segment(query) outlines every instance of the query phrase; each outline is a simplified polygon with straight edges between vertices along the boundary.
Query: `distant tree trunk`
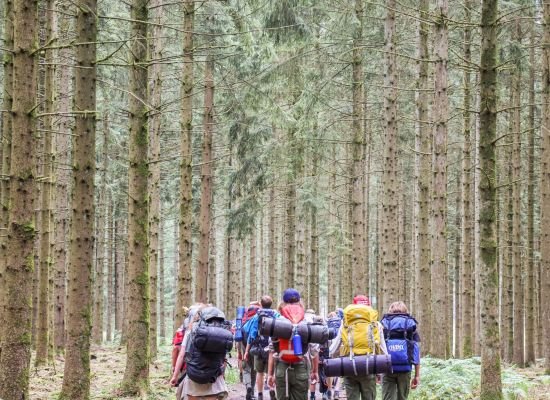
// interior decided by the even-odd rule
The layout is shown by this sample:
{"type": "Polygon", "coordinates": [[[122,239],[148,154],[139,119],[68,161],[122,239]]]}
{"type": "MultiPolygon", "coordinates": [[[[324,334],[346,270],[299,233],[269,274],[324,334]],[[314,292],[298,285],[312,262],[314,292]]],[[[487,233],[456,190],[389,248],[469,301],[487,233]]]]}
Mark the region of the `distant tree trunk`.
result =
{"type": "Polygon", "coordinates": [[[113,253],[117,250],[114,247],[114,231],[113,202],[112,195],[110,194],[107,201],[108,209],[106,221],[107,223],[107,296],[106,313],[107,311],[106,320],[106,342],[113,342],[113,325],[114,303],[114,266],[113,253]]]}
{"type": "MultiPolygon", "coordinates": [[[[513,292],[513,274],[514,270],[513,263],[514,258],[513,255],[513,188],[511,184],[513,173],[512,165],[509,161],[511,158],[512,152],[508,149],[503,163],[507,168],[506,182],[508,182],[507,196],[505,197],[506,211],[506,240],[504,273],[502,277],[503,287],[503,303],[504,309],[502,313],[503,324],[503,335],[506,339],[500,342],[504,344],[504,358],[506,362],[511,362],[513,358],[514,344],[514,315],[513,292]]],[[[512,136],[513,125],[510,123],[509,134],[512,136]]]]}
{"type": "Polygon", "coordinates": [[[151,2],[152,12],[152,20],[155,25],[149,27],[152,38],[149,44],[151,63],[148,68],[148,79],[149,85],[148,99],[153,110],[149,117],[149,140],[150,174],[148,186],[149,194],[149,254],[150,266],[149,270],[150,286],[150,321],[149,332],[151,361],[157,358],[157,325],[158,320],[157,307],[157,290],[159,255],[159,230],[161,214],[160,204],[161,178],[160,158],[161,154],[161,134],[162,116],[161,112],[162,98],[162,66],[161,62],[163,45],[163,8],[160,0],[155,0],[151,2]]]}
{"type": "Polygon", "coordinates": [[[535,175],[534,171],[535,153],[535,112],[536,108],[535,101],[535,70],[536,66],[535,55],[535,24],[533,23],[530,28],[529,72],[529,104],[528,127],[528,174],[527,197],[527,266],[525,288],[526,297],[525,301],[526,305],[526,327],[525,332],[526,346],[525,363],[532,366],[535,362],[535,352],[537,335],[540,330],[535,328],[535,259],[534,244],[535,246],[534,233],[535,198],[534,194],[535,188],[535,175]]]}
{"type": "MultiPolygon", "coordinates": [[[[541,206],[540,238],[541,244],[545,244],[550,243],[550,47],[544,45],[542,57],[542,127],[541,131],[542,139],[541,168],[540,194],[541,198],[541,206]]],[[[546,245],[540,245],[541,257],[541,301],[543,332],[550,332],[550,308],[544,305],[550,304],[550,246],[546,245]]],[[[543,43],[550,43],[550,3],[546,1],[543,5],[543,13],[544,17],[543,22],[544,31],[543,36],[543,43]]],[[[550,374],[550,341],[544,339],[544,346],[545,368],[547,374],[550,374]]]]}
{"type": "MultiPolygon", "coordinates": [[[[61,134],[55,135],[56,163],[56,197],[55,223],[55,262],[54,293],[54,338],[56,351],[60,353],[65,349],[65,322],[66,278],[68,262],[69,222],[69,201],[71,172],[67,166],[71,165],[71,154],[70,133],[72,118],[66,115],[70,112],[72,92],[71,85],[73,70],[70,65],[58,65],[57,70],[56,107],[60,115],[56,117],[56,123],[53,129],[61,134]]],[[[61,3],[58,19],[58,37],[62,40],[67,40],[71,26],[70,18],[63,14],[67,7],[61,3]]],[[[72,49],[68,48],[58,50],[58,59],[67,63],[74,58],[72,49]]]]}
{"type": "Polygon", "coordinates": [[[106,112],[103,119],[103,144],[102,153],[101,180],[98,209],[99,207],[98,223],[96,228],[98,235],[96,247],[97,257],[96,261],[95,280],[94,310],[92,332],[92,340],[94,344],[100,345],[103,341],[104,301],[105,260],[107,246],[106,233],[106,224],[108,207],[107,200],[107,176],[109,144],[110,133],[109,116],[106,112]]]}
{"type": "Polygon", "coordinates": [[[159,235],[159,241],[160,245],[159,252],[159,308],[160,312],[159,317],[159,335],[161,339],[161,343],[164,344],[166,337],[166,313],[167,315],[165,298],[166,294],[165,269],[165,252],[164,239],[165,219],[161,216],[159,235]]]}
{"type": "Polygon", "coordinates": [[[115,330],[121,332],[123,323],[122,319],[123,313],[124,280],[124,248],[121,231],[122,227],[119,217],[115,217],[115,233],[114,237],[115,245],[115,261],[114,259],[115,273],[114,293],[115,309],[114,315],[115,321],[115,330]]]}
{"type": "MultiPolygon", "coordinates": [[[[36,133],[36,116],[28,110],[34,110],[37,93],[37,56],[36,47],[38,38],[37,1],[17,0],[14,4],[13,68],[12,105],[9,114],[13,125],[11,153],[9,197],[8,201],[7,238],[5,244],[5,274],[2,285],[5,291],[3,319],[3,335],[2,350],[0,354],[0,398],[9,399],[28,399],[29,370],[31,343],[31,323],[32,313],[29,295],[32,291],[33,259],[34,242],[36,235],[35,221],[36,175],[35,169],[37,144],[36,133]]],[[[8,3],[7,8],[12,8],[8,3]]]]}
{"type": "MultiPolygon", "coordinates": [[[[286,208],[285,239],[285,250],[283,278],[283,287],[287,288],[295,286],[296,250],[296,191],[297,179],[296,172],[294,169],[287,176],[286,208]]],[[[295,139],[295,132],[291,129],[288,134],[287,143],[291,144],[292,149],[295,139]]],[[[296,157],[296,155],[292,155],[291,157],[296,157]]]]}
{"type": "Polygon", "coordinates": [[[196,275],[196,301],[206,303],[208,300],[208,271],[210,230],[212,226],[212,217],[211,219],[213,190],[212,183],[212,153],[214,122],[214,86],[213,73],[214,65],[211,56],[208,56],[205,66],[205,78],[204,83],[205,87],[204,102],[203,129],[204,133],[202,147],[201,174],[201,192],[199,226],[199,244],[198,265],[196,275]]]}
{"type": "Polygon", "coordinates": [[[150,306],[148,246],[148,226],[149,222],[148,189],[149,161],[148,156],[148,114],[150,110],[146,104],[148,83],[147,68],[142,67],[147,61],[147,25],[149,4],[147,0],[134,0],[131,7],[132,29],[130,81],[129,112],[130,113],[129,142],[128,237],[128,272],[127,281],[128,301],[125,316],[128,322],[126,367],[122,384],[122,391],[127,394],[144,395],[148,388],[150,352],[149,346],[150,306]]]}
{"type": "MultiPolygon", "coordinates": [[[[513,173],[511,182],[513,193],[513,221],[512,225],[513,235],[512,243],[513,255],[514,281],[514,340],[513,363],[523,368],[525,363],[524,350],[524,325],[523,323],[525,311],[524,306],[524,295],[522,262],[521,249],[522,244],[521,239],[521,167],[521,71],[521,55],[516,52],[515,57],[515,69],[513,70],[512,87],[512,102],[513,108],[512,115],[513,133],[511,138],[512,142],[512,163],[513,173]]],[[[513,41],[517,46],[521,46],[521,30],[519,20],[516,20],[513,35],[513,41]]]]}
{"type": "Polygon", "coordinates": [[[480,400],[491,400],[502,399],[501,369],[499,344],[498,311],[498,272],[496,260],[496,234],[495,230],[496,166],[495,159],[497,120],[497,58],[498,0],[483,0],[482,6],[481,23],[480,106],[480,140],[479,144],[480,192],[480,222],[481,238],[480,245],[481,313],[483,331],[481,335],[482,341],[481,391],[480,400]]]}
{"type": "Polygon", "coordinates": [[[385,129],[384,144],[384,162],[382,182],[383,188],[383,217],[381,237],[382,279],[382,291],[383,303],[378,307],[386,310],[391,303],[398,300],[398,285],[396,272],[398,263],[398,229],[397,225],[398,217],[397,197],[398,185],[397,171],[398,167],[397,160],[397,93],[396,34],[396,0],[388,0],[386,4],[385,35],[385,48],[386,54],[384,88],[385,129]]]}
{"type": "MultiPolygon", "coordinates": [[[[52,207],[55,203],[53,186],[54,182],[54,168],[53,125],[54,99],[55,71],[54,67],[53,50],[45,50],[44,103],[44,113],[49,115],[45,115],[43,119],[43,138],[44,142],[43,169],[42,185],[40,206],[41,218],[40,247],[40,272],[37,332],[35,365],[42,365],[47,362],[48,350],[53,340],[52,333],[48,331],[52,316],[50,304],[50,283],[52,259],[53,235],[53,216],[52,207]]],[[[54,25],[54,0],[48,0],[45,5],[46,10],[45,23],[45,43],[50,43],[57,34],[54,25]]]]}
{"type": "Polygon", "coordinates": [[[192,145],[193,91],[194,82],[193,71],[193,64],[194,51],[193,36],[195,7],[194,0],[185,0],[183,5],[184,9],[184,24],[183,28],[185,32],[183,46],[184,61],[181,91],[182,93],[181,116],[182,120],[181,147],[182,156],[180,190],[179,239],[179,263],[175,318],[177,324],[183,320],[182,307],[190,305],[193,300],[192,295],[192,227],[193,221],[192,198],[192,145]]]}
{"type": "Polygon", "coordinates": [[[462,313],[460,308],[461,274],[461,260],[462,256],[461,251],[461,237],[463,216],[461,212],[462,208],[462,167],[458,163],[456,172],[457,180],[457,185],[455,203],[455,229],[456,233],[455,238],[455,245],[453,273],[453,284],[449,289],[449,298],[453,298],[449,305],[449,313],[450,319],[453,329],[450,339],[452,344],[454,339],[454,345],[451,349],[451,355],[457,358],[462,346],[462,338],[461,333],[462,319],[462,313]]]}
{"type": "Polygon", "coordinates": [[[276,279],[277,281],[277,265],[276,242],[276,205],[275,184],[273,181],[269,191],[268,232],[268,269],[269,283],[266,292],[273,295],[277,287],[276,279]]]}
{"type": "MultiPolygon", "coordinates": [[[[225,283],[224,294],[226,311],[232,316],[235,315],[238,299],[239,281],[238,268],[235,263],[235,258],[234,258],[236,247],[237,247],[234,241],[234,233],[226,228],[224,242],[224,265],[225,283]]],[[[233,208],[233,195],[229,189],[227,192],[227,209],[229,214],[233,208]]],[[[228,169],[232,170],[233,162],[232,148],[230,148],[230,153],[228,165],[228,169]]]]}
{"type": "MultiPolygon", "coordinates": [[[[463,125],[464,139],[462,159],[462,219],[463,217],[461,240],[462,255],[461,260],[461,302],[460,306],[461,314],[461,347],[459,352],[460,356],[467,358],[473,356],[473,329],[472,300],[473,296],[472,289],[472,254],[473,232],[472,203],[472,158],[471,115],[470,111],[471,105],[471,73],[467,67],[463,74],[464,89],[463,102],[463,125]]],[[[464,30],[464,59],[467,63],[471,62],[472,27],[466,26],[464,30]]],[[[472,0],[466,0],[464,7],[466,15],[465,21],[468,25],[471,20],[471,14],[472,0]]]]}
{"type": "Polygon", "coordinates": [[[73,172],[71,206],[71,223],[70,244],[67,277],[67,306],[66,321],[67,331],[64,376],[60,399],[81,400],[89,399],[90,393],[90,351],[92,304],[92,274],[94,243],[93,228],[95,209],[94,201],[95,149],[96,125],[96,71],[97,5],[96,0],[86,0],[77,8],[76,29],[77,34],[75,40],[80,43],[88,43],[76,47],[76,65],[80,67],[74,70],[74,110],[90,110],[89,114],[79,114],[76,118],[73,140],[73,172]]]}
{"type": "MultiPolygon", "coordinates": [[[[303,204],[299,207],[298,218],[295,218],[296,234],[295,233],[296,243],[296,254],[295,277],[295,282],[293,286],[299,291],[305,299],[307,296],[307,276],[308,272],[307,255],[307,245],[306,241],[307,235],[307,227],[308,217],[306,212],[306,208],[303,204]]],[[[300,181],[303,181],[303,176],[300,174],[300,181]]]]}
{"type": "MultiPolygon", "coordinates": [[[[337,259],[336,248],[336,215],[337,213],[336,202],[333,195],[329,200],[328,208],[329,216],[329,226],[332,231],[327,237],[328,243],[327,268],[327,285],[328,307],[329,312],[335,310],[338,304],[338,288],[341,286],[333,283],[336,282],[341,282],[337,259]]],[[[330,153],[330,165],[328,183],[328,189],[329,193],[336,193],[336,146],[333,145],[330,153]]]]}
{"type": "MultiPolygon", "coordinates": [[[[217,253],[216,244],[216,228],[212,220],[212,226],[210,230],[209,253],[209,261],[208,265],[209,269],[208,276],[208,299],[209,303],[215,304],[221,307],[221,305],[217,303],[217,294],[218,290],[217,279],[217,268],[216,257],[217,253]]],[[[215,185],[213,182],[212,184],[213,188],[215,185]]],[[[214,204],[211,205],[214,207],[214,204]]]]}
{"type": "Polygon", "coordinates": [[[352,55],[352,115],[352,159],[350,175],[352,188],[352,221],[351,225],[352,245],[352,293],[364,293],[367,287],[368,279],[368,270],[365,265],[364,228],[363,206],[364,198],[363,182],[365,173],[364,166],[364,142],[363,119],[364,104],[363,49],[362,45],[363,37],[363,0],[355,0],[355,30],[353,34],[352,55]]]}
{"type": "Polygon", "coordinates": [[[249,297],[251,301],[258,298],[258,290],[257,286],[258,274],[257,249],[257,225],[254,221],[250,238],[250,284],[249,297]]]}
{"type": "MultiPolygon", "coordinates": [[[[310,211],[311,229],[310,251],[311,255],[309,282],[309,300],[310,308],[312,308],[318,313],[320,313],[319,290],[320,292],[319,249],[319,235],[317,218],[318,220],[318,211],[317,206],[313,204],[310,211]]],[[[320,180],[317,178],[318,172],[319,157],[317,152],[315,151],[313,155],[311,177],[316,183],[320,180]]],[[[316,192],[317,184],[312,182],[315,191],[314,196],[316,196],[316,192]]]]}
{"type": "MultiPolygon", "coordinates": [[[[14,6],[12,0],[4,0],[3,37],[3,46],[7,51],[3,51],[3,82],[2,95],[3,103],[2,105],[4,110],[11,110],[13,101],[12,93],[13,85],[13,52],[9,51],[13,46],[14,33],[13,28],[14,14],[14,6]]],[[[10,176],[11,160],[12,134],[12,117],[11,113],[3,113],[2,118],[2,158],[0,161],[1,173],[6,176],[10,176]]],[[[7,234],[9,219],[9,207],[10,185],[11,179],[0,179],[0,248],[6,250],[7,234]]],[[[0,352],[2,348],[3,328],[5,327],[4,312],[5,302],[7,294],[5,285],[0,285],[0,352]]],[[[0,257],[0,278],[4,281],[6,272],[6,261],[5,257],[0,257]]]]}
{"type": "Polygon", "coordinates": [[[447,163],[447,121],[449,117],[448,108],[447,78],[448,58],[448,33],[447,24],[448,0],[437,0],[437,14],[435,22],[435,90],[433,156],[433,193],[431,205],[432,209],[431,271],[432,309],[432,326],[430,346],[430,354],[440,358],[447,358],[449,354],[447,346],[447,338],[450,331],[447,310],[448,299],[447,246],[446,236],[447,220],[446,216],[447,206],[446,198],[447,186],[447,177],[446,173],[447,163]]]}

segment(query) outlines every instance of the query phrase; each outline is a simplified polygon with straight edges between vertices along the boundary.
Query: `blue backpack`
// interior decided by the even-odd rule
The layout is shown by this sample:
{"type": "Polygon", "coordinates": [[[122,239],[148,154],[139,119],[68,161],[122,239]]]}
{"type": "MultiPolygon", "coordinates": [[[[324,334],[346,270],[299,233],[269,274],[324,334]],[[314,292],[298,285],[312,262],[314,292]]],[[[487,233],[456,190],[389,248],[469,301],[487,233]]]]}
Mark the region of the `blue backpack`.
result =
{"type": "Polygon", "coordinates": [[[275,318],[277,314],[275,310],[269,309],[260,309],[257,314],[255,323],[256,335],[254,339],[251,344],[251,349],[250,351],[251,355],[260,357],[265,360],[267,360],[269,353],[265,350],[269,345],[269,336],[264,336],[259,334],[259,327],[264,317],[275,318]]]}
{"type": "Polygon", "coordinates": [[[408,314],[385,314],[381,322],[384,328],[384,335],[388,351],[391,356],[392,366],[394,372],[411,372],[413,364],[419,364],[420,358],[419,345],[420,339],[417,330],[417,322],[413,317],[408,314]]]}

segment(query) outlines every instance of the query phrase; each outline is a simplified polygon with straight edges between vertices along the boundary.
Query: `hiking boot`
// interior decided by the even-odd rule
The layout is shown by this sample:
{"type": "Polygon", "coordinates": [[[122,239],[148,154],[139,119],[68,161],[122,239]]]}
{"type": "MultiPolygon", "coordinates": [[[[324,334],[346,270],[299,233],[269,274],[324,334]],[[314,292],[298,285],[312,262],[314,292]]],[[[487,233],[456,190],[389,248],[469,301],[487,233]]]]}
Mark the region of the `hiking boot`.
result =
{"type": "Polygon", "coordinates": [[[246,400],[254,400],[253,391],[254,390],[250,387],[249,386],[246,390],[246,400]]]}
{"type": "Polygon", "coordinates": [[[269,392],[270,396],[270,400],[277,400],[276,398],[276,394],[274,390],[270,390],[269,392]]]}
{"type": "Polygon", "coordinates": [[[257,400],[263,400],[263,393],[261,392],[259,392],[257,396],[257,400]]]}
{"type": "Polygon", "coordinates": [[[337,389],[334,393],[334,397],[333,398],[334,400],[338,400],[339,398],[339,392],[337,389]]]}

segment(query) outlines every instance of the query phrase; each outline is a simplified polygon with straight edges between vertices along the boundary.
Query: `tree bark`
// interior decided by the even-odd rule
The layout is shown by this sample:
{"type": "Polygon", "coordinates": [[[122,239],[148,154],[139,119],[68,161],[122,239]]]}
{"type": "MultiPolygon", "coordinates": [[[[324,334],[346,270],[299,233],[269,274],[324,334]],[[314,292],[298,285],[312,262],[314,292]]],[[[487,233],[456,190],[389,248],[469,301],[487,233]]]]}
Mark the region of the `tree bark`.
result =
{"type": "Polygon", "coordinates": [[[495,206],[496,192],[496,164],[495,159],[497,120],[497,58],[498,0],[483,0],[481,19],[480,109],[480,140],[479,144],[480,192],[480,265],[482,340],[481,393],[480,400],[493,400],[502,399],[501,367],[499,345],[500,341],[498,323],[498,272],[496,260],[495,206]]]}
{"type": "Polygon", "coordinates": [[[113,342],[113,326],[114,304],[114,275],[115,271],[114,266],[114,259],[113,255],[116,250],[114,246],[114,232],[115,228],[114,224],[113,203],[113,199],[110,193],[107,200],[107,214],[106,218],[107,226],[107,280],[106,317],[106,342],[113,342]]]}
{"type": "Polygon", "coordinates": [[[212,57],[208,56],[206,61],[204,75],[204,85],[205,89],[204,100],[203,131],[204,133],[202,147],[201,176],[201,192],[199,226],[199,246],[198,263],[196,275],[196,292],[195,297],[196,301],[204,303],[208,302],[208,278],[209,246],[210,230],[212,226],[212,198],[213,194],[212,181],[212,154],[214,119],[214,86],[213,73],[214,65],[212,57]]]}
{"type": "Polygon", "coordinates": [[[352,225],[352,293],[364,293],[367,287],[368,279],[368,267],[365,266],[364,225],[363,207],[364,197],[363,183],[364,177],[364,140],[363,121],[365,117],[363,113],[364,104],[363,50],[362,44],[363,36],[363,0],[355,0],[355,29],[353,33],[352,56],[352,141],[352,159],[350,175],[352,188],[352,225]]]}
{"type": "Polygon", "coordinates": [[[381,241],[382,273],[382,293],[383,301],[379,307],[386,310],[391,303],[398,300],[398,285],[396,272],[398,264],[398,229],[397,225],[398,217],[397,139],[397,89],[396,38],[396,0],[388,0],[386,4],[387,8],[385,23],[385,52],[386,50],[384,89],[385,125],[384,150],[384,164],[382,181],[383,189],[383,207],[381,241]]]}
{"type": "Polygon", "coordinates": [[[192,295],[192,227],[193,221],[192,198],[192,136],[193,102],[193,88],[194,84],[193,69],[194,46],[193,41],[194,17],[195,9],[194,0],[184,0],[184,29],[185,33],[183,46],[184,62],[182,74],[182,92],[181,115],[182,120],[181,147],[182,156],[180,190],[181,199],[179,221],[179,261],[176,308],[175,315],[177,325],[183,320],[181,308],[185,305],[190,305],[193,300],[192,295]]]}
{"type": "MultiPolygon", "coordinates": [[[[42,122],[44,146],[42,186],[40,205],[41,221],[40,244],[40,271],[38,313],[35,366],[44,365],[48,358],[48,349],[52,343],[53,338],[49,328],[52,316],[50,304],[50,290],[53,238],[53,218],[52,205],[55,204],[53,185],[54,185],[54,164],[55,160],[53,144],[53,115],[45,115],[42,122]]],[[[53,49],[45,50],[44,101],[44,114],[52,114],[54,110],[54,89],[55,81],[54,54],[53,49]]],[[[53,0],[48,0],[45,5],[45,43],[49,43],[57,34],[54,27],[54,4],[53,0]]]]}
{"type": "Polygon", "coordinates": [[[33,257],[34,241],[36,237],[35,218],[36,199],[35,168],[37,143],[36,136],[36,117],[30,110],[34,110],[37,93],[37,56],[36,49],[38,37],[37,2],[25,0],[16,0],[14,4],[13,21],[13,67],[12,106],[9,113],[13,129],[11,133],[11,152],[9,196],[8,202],[7,235],[5,246],[5,274],[2,285],[5,293],[3,320],[3,335],[2,350],[0,354],[0,398],[11,399],[28,399],[29,370],[31,343],[31,322],[32,312],[28,293],[32,293],[33,257]]]}
{"type": "Polygon", "coordinates": [[[90,394],[90,358],[89,354],[91,334],[92,312],[92,273],[94,244],[93,229],[95,210],[94,200],[95,148],[96,126],[96,71],[97,5],[96,0],[85,0],[77,9],[76,30],[77,34],[76,41],[80,43],[89,43],[76,48],[76,64],[74,84],[74,110],[87,110],[91,113],[79,114],[76,118],[73,140],[73,188],[71,200],[71,225],[69,257],[67,276],[67,307],[66,322],[67,330],[65,368],[60,399],[81,400],[88,399],[90,394]]]}
{"type": "Polygon", "coordinates": [[[449,116],[448,107],[447,79],[448,57],[448,33],[447,24],[448,0],[437,0],[435,26],[435,88],[434,111],[433,166],[432,224],[431,231],[431,268],[432,316],[430,348],[430,354],[440,358],[447,358],[449,354],[447,345],[449,332],[448,301],[447,244],[446,237],[447,219],[446,215],[447,207],[446,195],[447,189],[447,153],[448,120],[449,116]]]}
{"type": "Polygon", "coordinates": [[[157,307],[157,291],[159,254],[159,230],[161,214],[160,204],[161,180],[160,156],[161,152],[161,135],[162,115],[161,111],[162,99],[162,65],[160,61],[162,56],[163,18],[163,8],[159,0],[151,1],[153,13],[152,18],[154,25],[149,27],[152,39],[150,43],[151,63],[148,68],[149,91],[148,96],[149,102],[153,110],[149,117],[149,139],[150,177],[148,185],[149,197],[149,254],[150,266],[149,270],[150,280],[150,327],[149,331],[151,360],[155,360],[157,356],[157,325],[158,320],[157,307]]]}
{"type": "Polygon", "coordinates": [[[128,301],[125,316],[128,322],[127,341],[127,356],[126,367],[122,384],[122,391],[127,394],[144,395],[148,389],[150,352],[149,344],[150,310],[150,300],[148,246],[148,226],[149,222],[148,191],[149,161],[148,156],[148,114],[150,110],[146,105],[148,80],[147,70],[144,66],[147,62],[147,36],[148,0],[134,0],[131,7],[132,29],[130,81],[129,111],[130,115],[129,140],[129,171],[128,234],[128,274],[127,279],[128,301]]]}
{"type": "MultiPolygon", "coordinates": [[[[461,260],[461,327],[461,347],[459,354],[463,357],[471,357],[473,353],[473,329],[472,300],[473,296],[472,289],[472,254],[473,232],[472,203],[472,154],[471,115],[470,111],[471,103],[471,71],[466,67],[463,74],[464,93],[463,98],[463,126],[464,140],[462,158],[462,214],[463,218],[461,240],[462,255],[461,260]]],[[[471,62],[472,28],[467,25],[464,29],[464,62],[471,62]]],[[[471,21],[471,14],[472,0],[466,0],[465,7],[465,20],[468,25],[471,21]]]]}
{"type": "Polygon", "coordinates": [[[166,337],[166,313],[167,315],[165,298],[166,294],[165,267],[165,255],[164,236],[165,220],[161,213],[161,217],[159,233],[159,241],[160,245],[159,252],[159,334],[162,344],[164,344],[166,337]]]}
{"type": "Polygon", "coordinates": [[[538,331],[540,330],[535,328],[535,255],[534,248],[535,242],[534,237],[535,195],[534,197],[535,185],[535,174],[534,170],[535,154],[535,112],[536,108],[535,101],[535,70],[536,66],[535,55],[535,24],[533,23],[530,28],[529,72],[529,104],[528,127],[528,172],[527,195],[527,266],[525,287],[526,323],[525,333],[526,347],[525,360],[526,364],[531,365],[535,364],[535,351],[538,331]]]}
{"type": "MultiPolygon", "coordinates": [[[[541,254],[541,302],[543,331],[548,332],[550,329],[550,308],[546,306],[550,301],[550,246],[542,245],[550,242],[550,45],[550,2],[543,2],[543,43],[544,43],[542,55],[542,105],[542,126],[541,131],[542,141],[541,164],[540,198],[541,206],[540,238],[541,244],[540,248],[541,254]]],[[[544,346],[545,368],[547,374],[550,374],[550,341],[544,339],[544,346]]]]}

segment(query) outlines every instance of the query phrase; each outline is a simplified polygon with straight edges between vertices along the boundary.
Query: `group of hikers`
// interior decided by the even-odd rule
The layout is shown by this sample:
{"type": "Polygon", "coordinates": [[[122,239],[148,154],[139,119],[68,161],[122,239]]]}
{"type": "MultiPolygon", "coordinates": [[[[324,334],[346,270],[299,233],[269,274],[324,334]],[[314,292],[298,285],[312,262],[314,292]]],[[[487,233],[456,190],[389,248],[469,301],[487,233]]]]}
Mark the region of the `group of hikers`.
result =
{"type": "Polygon", "coordinates": [[[403,400],[408,398],[409,392],[420,384],[420,340],[416,321],[409,313],[405,304],[399,301],[391,304],[380,321],[377,312],[371,305],[369,297],[363,294],[356,295],[350,305],[330,312],[325,318],[304,307],[298,290],[290,288],[284,291],[281,302],[275,311],[272,298],[268,294],[244,307],[237,307],[237,319],[229,322],[222,311],[210,304],[198,304],[184,309],[185,319],[175,334],[173,342],[171,385],[177,387],[177,400],[211,400],[226,399],[228,395],[225,373],[231,351],[236,348],[240,378],[246,389],[245,400],[264,400],[264,389],[269,391],[270,400],[307,400],[308,395],[314,400],[318,390],[323,400],[338,399],[343,392],[347,400],[374,400],[376,396],[376,384],[381,383],[383,400],[403,400]]]}

